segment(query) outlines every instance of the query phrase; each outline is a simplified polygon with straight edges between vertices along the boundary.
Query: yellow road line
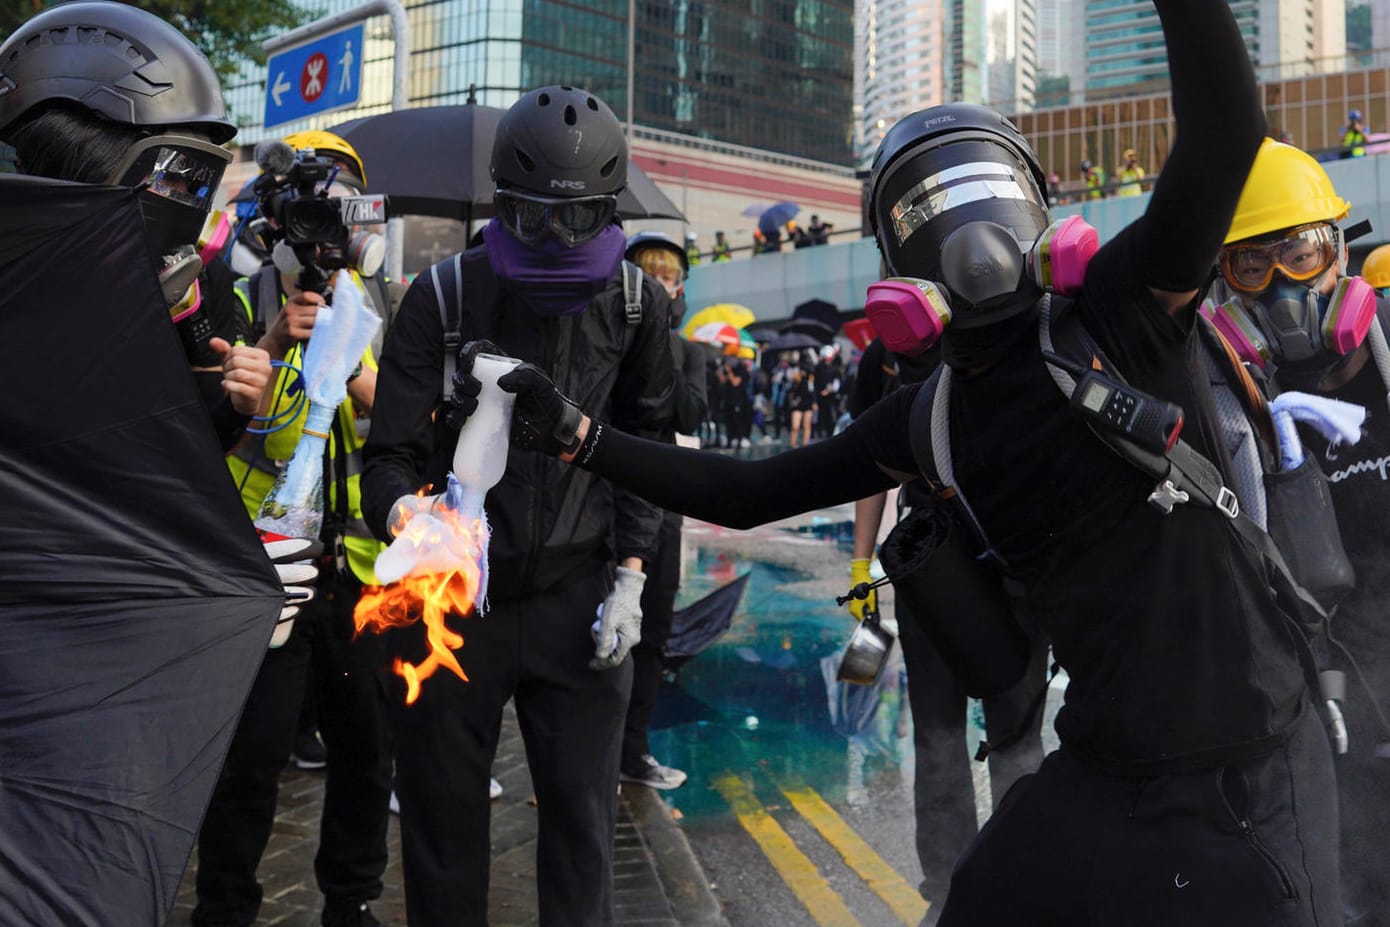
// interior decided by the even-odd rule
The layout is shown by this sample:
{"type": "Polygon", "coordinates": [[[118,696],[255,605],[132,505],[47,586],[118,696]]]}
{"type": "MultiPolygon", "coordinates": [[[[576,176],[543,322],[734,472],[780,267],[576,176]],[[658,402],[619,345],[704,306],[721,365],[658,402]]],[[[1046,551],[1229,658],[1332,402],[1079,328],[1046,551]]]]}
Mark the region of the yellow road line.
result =
{"type": "Polygon", "coordinates": [[[921,922],[929,906],[919,893],[858,834],[835,811],[817,792],[793,776],[773,777],[778,787],[799,814],[806,820],[838,851],[845,861],[888,906],[904,924],[914,927],[921,922]]]}
{"type": "Polygon", "coordinates": [[[820,927],[862,927],[839,894],[832,889],[813,862],[795,844],[789,835],[763,808],[757,798],[739,777],[729,771],[715,780],[714,785],[729,806],[744,829],[754,840],[799,901],[803,904],[820,927]]]}

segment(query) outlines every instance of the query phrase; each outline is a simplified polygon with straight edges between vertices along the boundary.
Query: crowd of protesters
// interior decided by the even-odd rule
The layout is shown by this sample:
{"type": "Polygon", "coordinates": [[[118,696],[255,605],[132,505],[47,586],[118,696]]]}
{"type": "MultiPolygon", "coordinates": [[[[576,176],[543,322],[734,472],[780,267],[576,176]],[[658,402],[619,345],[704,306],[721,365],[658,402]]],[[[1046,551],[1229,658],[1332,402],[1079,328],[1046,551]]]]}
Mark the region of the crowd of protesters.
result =
{"type": "Polygon", "coordinates": [[[711,357],[708,365],[709,411],[701,430],[702,446],[713,448],[739,450],[759,445],[797,447],[831,436],[843,422],[846,400],[852,386],[857,363],[853,356],[847,361],[837,343],[823,347],[768,352],[760,361],[734,357],[711,357]]]}

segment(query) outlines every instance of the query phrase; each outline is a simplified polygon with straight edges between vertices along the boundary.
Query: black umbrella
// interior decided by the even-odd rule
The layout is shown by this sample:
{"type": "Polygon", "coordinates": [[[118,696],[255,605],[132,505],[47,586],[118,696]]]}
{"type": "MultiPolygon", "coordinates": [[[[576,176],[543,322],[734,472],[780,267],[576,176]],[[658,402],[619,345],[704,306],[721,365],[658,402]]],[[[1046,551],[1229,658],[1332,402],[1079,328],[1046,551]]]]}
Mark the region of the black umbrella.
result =
{"type": "MultiPolygon", "coordinates": [[[[488,168],[497,125],[505,110],[473,103],[398,110],[341,123],[330,130],[352,144],[362,160],[369,178],[368,192],[388,195],[392,215],[427,215],[468,221],[491,217],[494,185],[488,168]]],[[[629,159],[627,188],[619,197],[619,215],[625,219],[669,218],[684,221],[682,214],[638,166],[629,159]]]]}
{"type": "Polygon", "coordinates": [[[818,349],[828,344],[830,339],[817,337],[803,332],[788,331],[780,333],[765,345],[765,351],[772,352],[809,348],[818,349]]]}
{"type": "Polygon", "coordinates": [[[0,539],[0,822],[0,924],[163,924],[167,918],[237,721],[283,602],[282,591],[238,496],[153,274],[134,191],[0,176],[0,339],[13,349],[0,371],[0,495],[5,507],[0,539]]]}
{"type": "Polygon", "coordinates": [[[794,307],[792,317],[793,323],[809,322],[818,324],[829,330],[831,336],[841,328],[842,321],[838,307],[834,304],[819,298],[806,301],[794,307]]]}
{"type": "Polygon", "coordinates": [[[672,672],[706,649],[730,628],[733,616],[738,607],[751,574],[745,574],[675,613],[671,632],[663,651],[662,660],[663,668],[672,672]]]}

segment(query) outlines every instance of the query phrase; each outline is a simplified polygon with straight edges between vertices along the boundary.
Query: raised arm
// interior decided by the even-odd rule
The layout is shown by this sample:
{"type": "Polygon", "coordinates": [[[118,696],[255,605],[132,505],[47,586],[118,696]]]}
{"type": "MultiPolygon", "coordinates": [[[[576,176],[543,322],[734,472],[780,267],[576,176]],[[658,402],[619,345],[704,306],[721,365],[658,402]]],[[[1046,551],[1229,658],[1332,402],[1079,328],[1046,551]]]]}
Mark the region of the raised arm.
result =
{"type": "Polygon", "coordinates": [[[1172,91],[1172,105],[1177,127],[1174,145],[1156,182],[1148,208],[1135,231],[1140,279],[1154,291],[1162,306],[1173,314],[1192,310],[1193,297],[1206,281],[1229,227],[1241,190],[1267,128],[1249,55],[1227,3],[1210,0],[1154,0],[1167,42],[1172,91]]]}

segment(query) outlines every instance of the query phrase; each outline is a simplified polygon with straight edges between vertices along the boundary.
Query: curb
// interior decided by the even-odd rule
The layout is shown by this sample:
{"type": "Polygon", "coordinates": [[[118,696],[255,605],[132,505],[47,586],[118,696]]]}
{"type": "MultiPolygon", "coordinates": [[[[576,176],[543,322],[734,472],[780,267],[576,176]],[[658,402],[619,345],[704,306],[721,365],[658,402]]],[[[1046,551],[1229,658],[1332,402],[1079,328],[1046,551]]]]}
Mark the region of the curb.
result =
{"type": "Polygon", "coordinates": [[[622,793],[634,821],[651,851],[659,878],[675,917],[685,927],[729,927],[721,906],[710,885],[707,877],[685,835],[655,791],[647,787],[623,784],[622,793]]]}

